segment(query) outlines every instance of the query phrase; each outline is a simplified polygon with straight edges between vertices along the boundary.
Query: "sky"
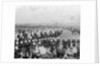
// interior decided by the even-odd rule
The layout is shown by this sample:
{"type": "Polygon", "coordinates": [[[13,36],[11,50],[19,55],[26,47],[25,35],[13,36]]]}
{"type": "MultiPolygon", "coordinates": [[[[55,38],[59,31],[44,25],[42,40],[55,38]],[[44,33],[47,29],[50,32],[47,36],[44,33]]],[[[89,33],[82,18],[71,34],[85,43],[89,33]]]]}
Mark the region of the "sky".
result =
{"type": "Polygon", "coordinates": [[[62,24],[72,24],[79,25],[80,23],[80,6],[78,5],[61,5],[63,6],[59,5],[47,6],[43,5],[45,6],[41,5],[43,6],[17,6],[16,9],[16,17],[15,15],[16,20],[16,24],[51,24],[55,23],[62,24]]]}

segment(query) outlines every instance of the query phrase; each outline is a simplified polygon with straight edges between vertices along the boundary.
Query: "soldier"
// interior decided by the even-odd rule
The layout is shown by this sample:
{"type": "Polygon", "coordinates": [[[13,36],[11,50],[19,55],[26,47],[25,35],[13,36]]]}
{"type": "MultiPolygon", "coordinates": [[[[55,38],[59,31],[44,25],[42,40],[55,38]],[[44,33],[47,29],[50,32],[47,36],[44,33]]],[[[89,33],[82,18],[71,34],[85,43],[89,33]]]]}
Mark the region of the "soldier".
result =
{"type": "Polygon", "coordinates": [[[57,57],[58,58],[63,58],[63,57],[65,53],[62,42],[61,40],[57,47],[56,49],[57,57]]]}

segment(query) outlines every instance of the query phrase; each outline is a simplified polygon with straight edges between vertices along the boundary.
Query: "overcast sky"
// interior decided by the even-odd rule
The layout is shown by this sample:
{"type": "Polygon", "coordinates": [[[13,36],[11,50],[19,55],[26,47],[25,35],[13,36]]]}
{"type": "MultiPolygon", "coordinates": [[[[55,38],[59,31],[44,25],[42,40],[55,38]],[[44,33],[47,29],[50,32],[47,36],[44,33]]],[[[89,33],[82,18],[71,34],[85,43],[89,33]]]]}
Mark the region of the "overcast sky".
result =
{"type": "Polygon", "coordinates": [[[71,23],[78,25],[76,24],[80,24],[80,7],[75,5],[72,6],[68,5],[70,6],[65,5],[67,6],[61,5],[63,6],[59,5],[61,6],[57,5],[59,6],[17,6],[16,9],[16,24],[35,24],[33,23],[38,24],[44,24],[42,23],[49,24],[55,23],[64,24],[73,24],[71,23]]]}

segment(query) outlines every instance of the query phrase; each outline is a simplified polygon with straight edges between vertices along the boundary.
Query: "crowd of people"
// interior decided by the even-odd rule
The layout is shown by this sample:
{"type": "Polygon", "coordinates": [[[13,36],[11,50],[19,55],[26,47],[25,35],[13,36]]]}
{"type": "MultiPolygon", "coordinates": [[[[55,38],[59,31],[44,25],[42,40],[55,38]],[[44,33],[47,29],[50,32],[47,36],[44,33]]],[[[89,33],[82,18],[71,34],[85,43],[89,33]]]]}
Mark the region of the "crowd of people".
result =
{"type": "Polygon", "coordinates": [[[15,34],[15,39],[14,56],[16,58],[38,58],[38,59],[42,58],[46,59],[44,58],[57,59],[57,58],[64,59],[79,59],[80,57],[80,40],[78,39],[60,38],[59,36],[63,33],[63,30],[62,29],[58,29],[42,30],[38,30],[38,29],[33,31],[31,30],[20,30],[20,29],[16,31],[15,34]]]}

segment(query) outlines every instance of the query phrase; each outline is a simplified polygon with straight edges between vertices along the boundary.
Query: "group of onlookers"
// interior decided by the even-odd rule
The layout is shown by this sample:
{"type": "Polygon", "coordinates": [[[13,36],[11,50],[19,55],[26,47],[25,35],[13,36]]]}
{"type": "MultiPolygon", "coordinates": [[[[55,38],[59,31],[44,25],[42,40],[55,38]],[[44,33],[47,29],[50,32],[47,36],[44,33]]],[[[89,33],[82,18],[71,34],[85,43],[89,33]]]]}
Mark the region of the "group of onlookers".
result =
{"type": "Polygon", "coordinates": [[[15,34],[15,50],[14,57],[17,58],[53,58],[51,59],[58,58],[73,59],[79,59],[80,57],[80,39],[73,39],[65,38],[61,39],[59,36],[62,34],[63,30],[59,29],[53,30],[54,29],[50,30],[34,30],[36,31],[28,30],[17,30],[15,34]]]}

